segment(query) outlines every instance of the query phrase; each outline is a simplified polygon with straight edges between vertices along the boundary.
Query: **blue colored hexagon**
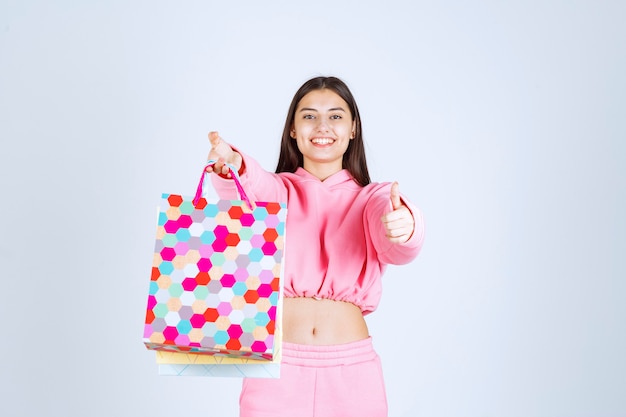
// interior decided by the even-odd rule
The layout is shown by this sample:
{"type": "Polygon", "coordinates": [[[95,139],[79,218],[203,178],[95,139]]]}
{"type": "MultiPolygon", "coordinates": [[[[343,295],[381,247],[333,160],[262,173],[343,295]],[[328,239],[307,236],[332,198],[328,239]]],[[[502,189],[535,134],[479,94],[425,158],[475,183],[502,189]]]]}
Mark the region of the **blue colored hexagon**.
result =
{"type": "Polygon", "coordinates": [[[257,325],[263,327],[267,325],[270,321],[269,315],[264,312],[260,312],[255,315],[255,316],[254,320],[257,325]]]}
{"type": "Polygon", "coordinates": [[[200,236],[200,241],[201,239],[202,243],[209,245],[213,243],[215,240],[215,233],[214,235],[213,231],[204,231],[200,236]]]}
{"type": "Polygon", "coordinates": [[[150,281],[149,290],[149,295],[154,295],[159,289],[158,283],[155,281],[150,281]]]}
{"type": "Polygon", "coordinates": [[[187,334],[192,330],[192,326],[189,320],[180,320],[176,327],[180,335],[181,334],[187,334]]]}
{"type": "Polygon", "coordinates": [[[277,305],[278,301],[279,292],[278,291],[275,291],[270,295],[269,299],[271,304],[273,305],[277,305]]]}
{"type": "Polygon", "coordinates": [[[216,216],[219,211],[219,210],[216,204],[207,204],[207,205],[203,210],[204,214],[205,212],[206,217],[212,218],[216,216]]]}
{"type": "Polygon", "coordinates": [[[169,275],[174,271],[174,267],[172,263],[168,261],[162,261],[158,268],[162,275],[169,275]]]}
{"type": "Polygon", "coordinates": [[[252,248],[250,251],[249,255],[250,261],[255,262],[259,262],[264,256],[264,254],[261,248],[252,248]]]}
{"type": "Polygon", "coordinates": [[[175,235],[178,241],[181,242],[185,242],[189,240],[191,236],[189,230],[186,228],[182,228],[178,230],[175,235]]]}
{"type": "Polygon", "coordinates": [[[215,341],[216,345],[217,344],[225,345],[228,341],[230,337],[229,336],[227,332],[222,330],[218,330],[220,331],[216,331],[213,337],[215,341]]]}
{"type": "Polygon", "coordinates": [[[266,208],[257,206],[254,210],[253,213],[254,216],[257,221],[264,221],[268,214],[266,208]]]}
{"type": "Polygon", "coordinates": [[[246,283],[244,282],[236,282],[232,287],[233,294],[237,296],[242,296],[246,293],[248,289],[246,283]]]}

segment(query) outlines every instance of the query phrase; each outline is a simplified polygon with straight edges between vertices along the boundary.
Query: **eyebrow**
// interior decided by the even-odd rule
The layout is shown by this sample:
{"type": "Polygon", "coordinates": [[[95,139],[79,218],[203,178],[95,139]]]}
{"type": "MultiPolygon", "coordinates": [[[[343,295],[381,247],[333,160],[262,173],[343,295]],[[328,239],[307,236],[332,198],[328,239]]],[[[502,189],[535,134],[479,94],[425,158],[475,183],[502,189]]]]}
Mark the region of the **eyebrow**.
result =
{"type": "MultiPolygon", "coordinates": [[[[306,108],[306,107],[299,110],[300,112],[307,111],[313,111],[318,112],[320,111],[314,108],[306,108]]],[[[330,111],[341,111],[346,112],[344,111],[346,110],[341,107],[334,107],[336,108],[331,108],[327,110],[330,111]]]]}

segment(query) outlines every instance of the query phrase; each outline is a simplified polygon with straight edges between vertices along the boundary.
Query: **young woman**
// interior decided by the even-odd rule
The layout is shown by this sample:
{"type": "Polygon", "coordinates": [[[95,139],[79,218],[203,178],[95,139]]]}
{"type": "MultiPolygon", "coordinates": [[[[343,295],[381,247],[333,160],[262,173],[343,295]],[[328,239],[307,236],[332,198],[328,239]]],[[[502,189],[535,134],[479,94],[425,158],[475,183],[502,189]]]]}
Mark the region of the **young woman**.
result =
{"type": "Polygon", "coordinates": [[[275,173],[266,172],[254,159],[228,144],[215,131],[208,134],[211,145],[209,158],[218,161],[206,171],[221,174],[212,176],[215,187],[221,198],[237,198],[229,181],[228,163],[238,169],[242,183],[252,201],[288,201],[284,266],[283,337],[281,375],[280,379],[244,379],[240,402],[240,417],[296,416],[301,417],[387,417],[387,403],[380,361],[375,351],[363,316],[375,310],[381,297],[381,277],[387,264],[406,264],[417,256],[423,242],[424,228],[420,211],[401,195],[397,183],[371,183],[366,163],[359,112],[355,100],[345,83],[334,77],[317,77],[305,82],[296,93],[289,109],[282,138],[279,161],[275,173]]]}

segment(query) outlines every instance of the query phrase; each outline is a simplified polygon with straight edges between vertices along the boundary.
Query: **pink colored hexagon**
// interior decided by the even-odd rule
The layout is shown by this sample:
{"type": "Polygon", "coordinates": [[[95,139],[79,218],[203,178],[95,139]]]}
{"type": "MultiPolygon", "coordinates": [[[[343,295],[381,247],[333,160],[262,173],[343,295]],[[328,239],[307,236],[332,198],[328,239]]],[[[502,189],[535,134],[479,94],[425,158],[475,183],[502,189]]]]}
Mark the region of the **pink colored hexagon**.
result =
{"type": "Polygon", "coordinates": [[[265,222],[266,226],[272,228],[276,228],[276,227],[280,222],[280,220],[277,215],[273,214],[270,214],[266,217],[265,222]]]}
{"type": "Polygon", "coordinates": [[[168,326],[163,330],[163,334],[166,340],[173,341],[176,339],[179,334],[177,328],[174,326],[168,326]]]}
{"type": "Polygon", "coordinates": [[[232,305],[228,302],[221,302],[217,307],[217,309],[218,313],[222,316],[227,316],[231,313],[232,309],[232,305]]]}
{"type": "Polygon", "coordinates": [[[239,268],[235,270],[234,275],[236,281],[239,282],[245,282],[249,276],[249,272],[244,268],[239,268]]]}
{"type": "Polygon", "coordinates": [[[212,263],[210,259],[206,258],[202,258],[197,262],[197,266],[199,271],[203,271],[205,272],[210,270],[212,266],[212,263]]]}
{"type": "Polygon", "coordinates": [[[180,227],[177,221],[175,220],[169,220],[164,224],[164,228],[166,232],[170,234],[174,234],[178,231],[180,227]]]}
{"type": "Polygon", "coordinates": [[[161,250],[160,254],[163,260],[168,261],[172,261],[176,255],[176,252],[174,248],[165,247],[161,250]]]}
{"type": "Polygon", "coordinates": [[[257,290],[258,293],[260,297],[267,298],[273,293],[273,290],[270,284],[261,284],[257,290]]]}
{"type": "Polygon", "coordinates": [[[204,324],[205,324],[207,320],[204,316],[203,314],[195,314],[190,318],[190,322],[192,326],[192,328],[202,328],[204,324]]]}
{"type": "Polygon", "coordinates": [[[230,338],[237,339],[243,334],[243,331],[240,325],[234,324],[233,324],[228,328],[227,333],[229,334],[230,338]]]}
{"type": "Polygon", "coordinates": [[[263,253],[270,256],[274,254],[277,250],[276,245],[272,242],[267,242],[263,244],[262,249],[263,253]]]}
{"type": "Polygon", "coordinates": [[[220,280],[220,282],[224,288],[232,288],[235,283],[236,283],[236,277],[230,274],[224,274],[220,280]]]}
{"type": "Polygon", "coordinates": [[[254,216],[251,214],[253,213],[245,213],[241,215],[240,220],[242,226],[247,227],[251,226],[255,221],[254,216]]]}
{"type": "Polygon", "coordinates": [[[193,222],[193,220],[190,215],[182,215],[178,218],[177,222],[180,228],[188,228],[193,222]]]}
{"type": "Polygon", "coordinates": [[[251,350],[254,352],[266,352],[267,348],[265,342],[261,341],[255,341],[251,346],[251,350]]]}
{"type": "Polygon", "coordinates": [[[265,269],[259,272],[258,276],[262,284],[271,284],[275,277],[274,278],[274,273],[270,270],[265,269]]]}
{"type": "Polygon", "coordinates": [[[224,239],[228,236],[229,232],[226,226],[222,225],[220,225],[215,227],[214,232],[216,239],[224,239]]]}
{"type": "Polygon", "coordinates": [[[228,246],[226,242],[223,238],[216,238],[216,239],[211,245],[215,252],[223,252],[228,246]]]}
{"type": "Polygon", "coordinates": [[[187,243],[185,242],[179,242],[175,245],[174,249],[177,255],[185,255],[189,251],[189,247],[187,243]]]}
{"type": "Polygon", "coordinates": [[[181,284],[184,290],[187,291],[192,291],[196,288],[198,284],[195,278],[189,277],[188,277],[183,280],[181,284]]]}
{"type": "Polygon", "coordinates": [[[179,334],[176,338],[175,341],[176,344],[182,346],[188,346],[190,342],[188,335],[179,334]]]}
{"type": "Polygon", "coordinates": [[[261,248],[266,242],[265,238],[261,235],[260,235],[256,234],[258,235],[253,235],[250,240],[250,242],[253,248],[261,248]]]}

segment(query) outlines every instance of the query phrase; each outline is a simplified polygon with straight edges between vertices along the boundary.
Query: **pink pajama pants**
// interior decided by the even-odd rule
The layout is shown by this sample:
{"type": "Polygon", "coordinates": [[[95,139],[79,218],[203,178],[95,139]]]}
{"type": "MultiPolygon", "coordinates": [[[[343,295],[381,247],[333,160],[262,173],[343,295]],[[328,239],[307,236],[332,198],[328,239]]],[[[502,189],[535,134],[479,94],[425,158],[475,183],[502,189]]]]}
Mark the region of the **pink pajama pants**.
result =
{"type": "Polygon", "coordinates": [[[240,400],[240,417],[387,417],[387,402],[380,360],[372,345],[372,339],[368,338],[360,341],[341,345],[315,346],[283,343],[282,352],[281,375],[279,379],[244,379],[240,400]]]}

